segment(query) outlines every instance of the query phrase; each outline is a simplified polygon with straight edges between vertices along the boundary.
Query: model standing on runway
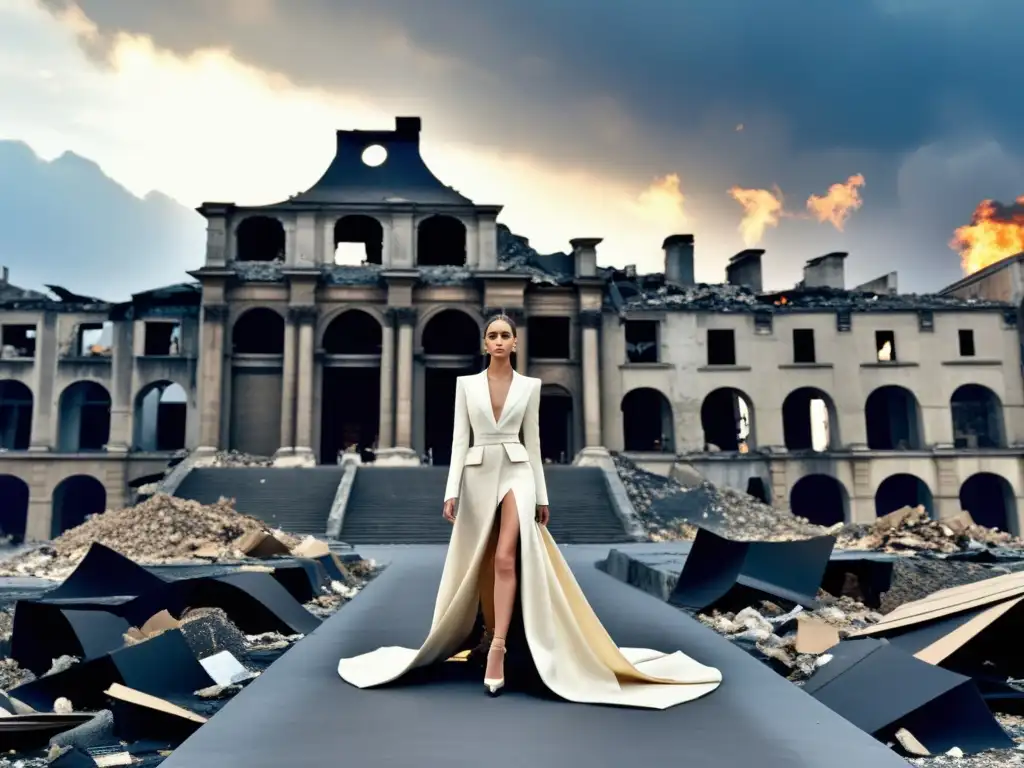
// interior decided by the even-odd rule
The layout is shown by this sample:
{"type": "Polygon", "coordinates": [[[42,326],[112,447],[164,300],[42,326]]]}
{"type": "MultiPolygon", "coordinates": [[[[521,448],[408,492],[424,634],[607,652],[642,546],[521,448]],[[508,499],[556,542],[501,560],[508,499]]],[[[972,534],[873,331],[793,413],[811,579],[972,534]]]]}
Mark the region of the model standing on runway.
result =
{"type": "Polygon", "coordinates": [[[517,595],[527,647],[540,679],[549,690],[568,701],[663,709],[704,696],[721,685],[721,673],[679,652],[667,653],[650,649],[617,647],[592,609],[548,529],[549,507],[540,446],[539,421],[541,381],[516,372],[509,359],[516,346],[516,324],[501,314],[488,320],[483,329],[484,347],[491,357],[488,366],[479,373],[456,378],[452,450],[442,514],[454,524],[427,636],[418,649],[388,645],[338,662],[339,676],[364,689],[394,681],[412,669],[444,661],[466,647],[483,602],[485,621],[494,630],[487,654],[485,689],[493,695],[504,687],[505,640],[517,595]]]}
{"type": "MultiPolygon", "coordinates": [[[[515,496],[511,487],[499,501],[500,507],[497,540],[494,545],[493,556],[485,559],[481,576],[481,598],[484,606],[485,622],[485,642],[489,640],[484,685],[493,696],[504,686],[504,665],[505,643],[513,612],[516,594],[516,558],[519,533],[519,522],[515,496]],[[488,598],[494,599],[489,607],[488,598]]],[[[517,331],[514,322],[502,313],[488,319],[484,332],[484,352],[489,359],[485,370],[490,405],[495,423],[500,423],[515,374],[511,361],[512,354],[516,351],[517,331]]],[[[456,520],[456,497],[449,497],[444,501],[443,516],[453,524],[456,520]]],[[[541,525],[546,525],[550,517],[549,505],[537,504],[535,519],[541,525]]],[[[527,445],[527,450],[533,455],[540,456],[539,433],[536,446],[527,445]]]]}

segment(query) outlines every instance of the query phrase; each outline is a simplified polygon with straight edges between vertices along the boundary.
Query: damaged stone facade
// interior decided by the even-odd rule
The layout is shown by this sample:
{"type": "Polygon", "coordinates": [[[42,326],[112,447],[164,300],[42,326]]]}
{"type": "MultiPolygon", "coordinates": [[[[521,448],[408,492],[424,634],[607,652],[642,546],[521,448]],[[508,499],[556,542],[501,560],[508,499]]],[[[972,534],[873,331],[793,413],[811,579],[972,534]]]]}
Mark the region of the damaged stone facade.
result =
{"type": "Polygon", "coordinates": [[[1016,308],[1002,300],[897,294],[894,273],[853,289],[845,288],[844,254],[828,254],[807,263],[804,280],[791,291],[763,292],[759,251],[744,251],[730,260],[723,285],[695,284],[693,236],[667,237],[663,274],[597,267],[598,238],[573,239],[570,252],[542,255],[496,221],[501,206],[475,204],[434,177],[419,155],[419,119],[399,117],[394,131],[339,131],[336,156],[315,186],[287,200],[255,209],[210,202],[198,209],[209,221],[206,264],[191,274],[196,282],[148,292],[118,307],[64,293],[3,298],[4,378],[0,479],[26,499],[29,535],[42,539],[66,527],[64,477],[87,475],[102,485],[109,506],[125,495],[127,482],[166,462],[167,452],[180,447],[274,455],[278,464],[335,463],[340,452],[358,450],[382,464],[449,460],[455,377],[480,370],[483,322],[501,310],[519,323],[517,370],[543,379],[541,430],[545,460],[569,463],[585,449],[619,451],[653,472],[695,471],[715,483],[745,491],[818,522],[866,521],[905,505],[924,504],[934,516],[949,517],[967,507],[980,522],[1019,531],[1023,397],[1016,308]],[[100,323],[106,340],[87,354],[64,358],[82,323],[100,323]],[[142,395],[166,384],[184,389],[177,405],[142,395]],[[33,357],[20,356],[22,330],[34,325],[39,337],[33,357]],[[361,159],[367,146],[383,146],[388,159],[372,167],[361,159]],[[89,389],[76,400],[65,394],[79,384],[89,389]],[[103,433],[102,403],[111,417],[103,433]]]}

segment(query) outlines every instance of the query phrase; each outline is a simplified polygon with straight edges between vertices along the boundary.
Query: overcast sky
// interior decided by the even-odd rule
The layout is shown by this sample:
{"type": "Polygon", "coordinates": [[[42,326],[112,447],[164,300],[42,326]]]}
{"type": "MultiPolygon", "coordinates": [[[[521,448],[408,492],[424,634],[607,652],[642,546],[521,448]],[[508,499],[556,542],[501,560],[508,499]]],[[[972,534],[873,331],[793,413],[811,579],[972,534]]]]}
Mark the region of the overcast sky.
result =
{"type": "Polygon", "coordinates": [[[959,258],[947,243],[984,197],[1009,201],[1024,192],[1024,100],[1017,97],[1024,4],[1016,0],[715,0],[516,0],[173,0],[0,0],[0,141],[0,209],[0,256],[16,282],[31,287],[45,281],[112,298],[182,278],[203,259],[203,220],[186,209],[206,200],[269,203],[310,186],[332,157],[335,128],[391,128],[395,115],[422,115],[424,154],[438,176],[478,202],[505,204],[502,220],[544,252],[565,249],[570,237],[601,236],[600,262],[659,270],[664,236],[689,231],[697,237],[698,280],[720,281],[729,256],[743,248],[742,209],[730,188],[780,190],[788,214],[762,232],[766,288],[792,285],[807,259],[832,250],[848,251],[847,274],[850,285],[898,268],[901,290],[932,291],[960,276],[959,258]],[[865,180],[841,230],[808,214],[807,199],[860,174],[865,180]]]}

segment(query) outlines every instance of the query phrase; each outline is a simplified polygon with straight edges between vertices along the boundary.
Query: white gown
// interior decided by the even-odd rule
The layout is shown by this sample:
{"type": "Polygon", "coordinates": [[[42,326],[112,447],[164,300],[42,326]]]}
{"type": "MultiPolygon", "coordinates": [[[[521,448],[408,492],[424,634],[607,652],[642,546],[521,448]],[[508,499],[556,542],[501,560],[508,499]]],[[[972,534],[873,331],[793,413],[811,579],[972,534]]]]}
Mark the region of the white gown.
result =
{"type": "Polygon", "coordinates": [[[597,618],[548,530],[535,521],[535,506],[548,504],[539,439],[540,380],[514,373],[503,411],[495,422],[485,372],[457,378],[452,455],[445,498],[459,497],[457,515],[437,595],[430,632],[420,649],[388,646],[338,662],[339,676],[356,687],[367,688],[391,682],[410,670],[447,659],[461,648],[476,622],[480,601],[478,578],[502,497],[511,489],[519,512],[521,551],[519,598],[529,651],[542,681],[556,695],[570,701],[663,709],[701,697],[715,690],[723,680],[720,671],[691,659],[679,651],[666,653],[648,649],[618,648],[597,618]],[[525,445],[518,437],[522,427],[525,445]]]}

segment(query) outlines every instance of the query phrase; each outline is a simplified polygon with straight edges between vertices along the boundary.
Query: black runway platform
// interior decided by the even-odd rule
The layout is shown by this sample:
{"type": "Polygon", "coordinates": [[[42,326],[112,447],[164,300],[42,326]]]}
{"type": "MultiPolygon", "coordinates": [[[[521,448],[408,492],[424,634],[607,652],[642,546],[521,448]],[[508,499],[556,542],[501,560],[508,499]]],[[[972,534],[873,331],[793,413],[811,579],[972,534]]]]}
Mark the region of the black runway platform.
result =
{"type": "Polygon", "coordinates": [[[164,768],[306,768],[343,765],[493,768],[559,768],[576,763],[593,766],[666,765],[778,768],[906,768],[904,759],[741,650],[676,609],[595,569],[593,557],[568,557],[582,589],[614,639],[622,646],[680,650],[723,671],[724,682],[717,691],[699,700],[662,711],[567,703],[536,691],[509,690],[493,700],[485,696],[480,669],[451,661],[384,688],[359,690],[337,676],[337,660],[385,645],[419,646],[429,626],[445,550],[438,548],[405,550],[346,607],[294,647],[163,762],[164,768]]]}

